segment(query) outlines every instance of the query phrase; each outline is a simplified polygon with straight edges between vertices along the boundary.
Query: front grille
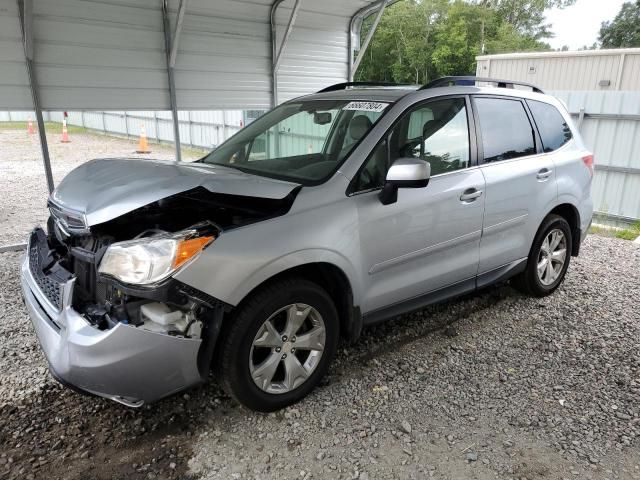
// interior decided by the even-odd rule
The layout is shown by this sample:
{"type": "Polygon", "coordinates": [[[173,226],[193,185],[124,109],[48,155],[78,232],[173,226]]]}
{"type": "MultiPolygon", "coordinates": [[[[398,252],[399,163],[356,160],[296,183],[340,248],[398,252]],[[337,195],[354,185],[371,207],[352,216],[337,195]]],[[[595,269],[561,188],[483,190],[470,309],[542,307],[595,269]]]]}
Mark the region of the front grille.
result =
{"type": "Polygon", "coordinates": [[[40,290],[54,307],[60,311],[62,308],[62,294],[63,284],[60,283],[43,273],[40,263],[40,256],[38,252],[37,243],[30,245],[29,256],[29,267],[32,275],[40,290]]]}
{"type": "Polygon", "coordinates": [[[50,201],[48,202],[49,209],[52,216],[64,230],[79,232],[86,231],[87,227],[83,215],[77,212],[74,212],[64,209],[50,201]]]}

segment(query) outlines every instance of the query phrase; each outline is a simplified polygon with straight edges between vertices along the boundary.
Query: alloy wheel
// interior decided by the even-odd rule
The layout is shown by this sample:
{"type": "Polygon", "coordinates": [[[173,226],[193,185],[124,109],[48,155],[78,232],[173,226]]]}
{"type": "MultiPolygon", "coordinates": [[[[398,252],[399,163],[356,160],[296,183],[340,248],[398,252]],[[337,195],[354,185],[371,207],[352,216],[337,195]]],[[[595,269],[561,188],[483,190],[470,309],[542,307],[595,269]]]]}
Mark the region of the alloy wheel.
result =
{"type": "Polygon", "coordinates": [[[296,303],[285,306],[274,313],[260,326],[253,340],[249,357],[250,374],[256,386],[265,392],[275,394],[287,393],[299,387],[309,378],[319,363],[324,351],[326,338],[326,330],[323,318],[315,308],[302,303],[296,303]]]}
{"type": "Polygon", "coordinates": [[[554,283],[558,278],[562,272],[566,260],[567,248],[567,243],[565,235],[560,229],[553,229],[546,235],[541,247],[538,255],[537,270],[538,278],[543,285],[548,286],[554,283]]]}

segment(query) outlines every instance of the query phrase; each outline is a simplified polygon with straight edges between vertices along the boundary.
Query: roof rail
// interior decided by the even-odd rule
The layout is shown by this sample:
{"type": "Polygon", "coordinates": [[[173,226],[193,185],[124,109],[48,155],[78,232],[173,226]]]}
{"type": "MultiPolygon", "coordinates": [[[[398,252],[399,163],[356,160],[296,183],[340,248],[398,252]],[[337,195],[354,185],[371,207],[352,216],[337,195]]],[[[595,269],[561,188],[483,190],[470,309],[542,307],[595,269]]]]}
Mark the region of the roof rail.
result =
{"type": "Polygon", "coordinates": [[[541,89],[536,86],[529,83],[517,81],[471,76],[446,76],[432,81],[421,87],[420,90],[438,87],[469,84],[469,82],[473,82],[474,86],[478,82],[495,83],[498,88],[514,88],[515,85],[528,87],[534,92],[545,94],[541,89]]]}
{"type": "Polygon", "coordinates": [[[353,82],[344,82],[331,85],[320,90],[316,93],[330,92],[333,91],[344,90],[350,87],[407,87],[412,85],[406,84],[401,84],[385,82],[369,82],[355,81],[353,82]]]}

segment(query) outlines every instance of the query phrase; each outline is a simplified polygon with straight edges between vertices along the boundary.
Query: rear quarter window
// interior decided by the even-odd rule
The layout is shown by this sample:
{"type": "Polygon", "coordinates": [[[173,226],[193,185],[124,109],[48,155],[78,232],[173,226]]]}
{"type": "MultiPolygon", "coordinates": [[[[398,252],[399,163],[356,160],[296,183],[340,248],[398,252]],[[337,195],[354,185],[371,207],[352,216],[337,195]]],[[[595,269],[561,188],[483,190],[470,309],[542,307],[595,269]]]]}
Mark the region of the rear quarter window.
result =
{"type": "Polygon", "coordinates": [[[572,137],[572,133],[570,128],[564,118],[555,106],[542,102],[531,100],[526,101],[532,113],[542,141],[544,152],[550,152],[558,149],[568,142],[572,137]]]}

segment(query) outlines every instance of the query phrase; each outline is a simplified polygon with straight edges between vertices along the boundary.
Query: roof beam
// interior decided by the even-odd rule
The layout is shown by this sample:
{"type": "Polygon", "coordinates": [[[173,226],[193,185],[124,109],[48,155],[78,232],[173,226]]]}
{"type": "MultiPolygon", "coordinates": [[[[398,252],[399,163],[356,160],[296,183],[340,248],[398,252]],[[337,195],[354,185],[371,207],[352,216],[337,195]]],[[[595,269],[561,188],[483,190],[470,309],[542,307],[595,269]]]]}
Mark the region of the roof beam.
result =
{"type": "Polygon", "coordinates": [[[184,18],[188,1],[189,0],[180,0],[174,32],[172,40],[172,44],[169,59],[169,64],[171,68],[174,68],[175,66],[179,42],[183,25],[184,18]]]}
{"type": "Polygon", "coordinates": [[[49,193],[53,192],[54,188],[54,184],[45,128],[39,96],[39,92],[37,80],[33,62],[34,55],[33,42],[33,5],[32,0],[17,0],[20,19],[20,24],[23,43],[30,90],[37,123],[45,173],[49,193]]]}
{"type": "Polygon", "coordinates": [[[350,69],[349,76],[349,80],[352,81],[368,47],[381,19],[387,4],[387,0],[382,0],[379,5],[377,15],[372,26],[369,31],[363,45],[362,45],[354,62],[350,69]]]}

